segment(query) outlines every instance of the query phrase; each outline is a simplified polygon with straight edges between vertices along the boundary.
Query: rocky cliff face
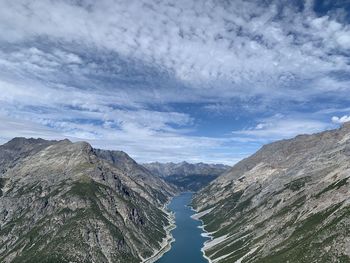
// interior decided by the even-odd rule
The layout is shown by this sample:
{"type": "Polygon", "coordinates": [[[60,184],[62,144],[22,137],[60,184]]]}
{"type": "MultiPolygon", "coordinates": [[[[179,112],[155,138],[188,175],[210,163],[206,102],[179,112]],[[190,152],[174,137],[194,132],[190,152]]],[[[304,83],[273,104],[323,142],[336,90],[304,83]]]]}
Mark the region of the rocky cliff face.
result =
{"type": "Polygon", "coordinates": [[[221,174],[228,170],[230,167],[226,165],[220,164],[211,164],[199,163],[193,164],[185,162],[177,163],[163,163],[155,162],[153,163],[144,164],[145,167],[154,174],[165,179],[168,182],[173,184],[177,186],[183,190],[187,190],[196,191],[207,185],[221,174]]]}
{"type": "Polygon", "coordinates": [[[350,165],[350,123],[339,129],[312,135],[301,135],[289,140],[282,140],[265,146],[255,154],[248,158],[243,160],[196,195],[193,201],[194,207],[201,213],[197,215],[205,223],[205,229],[212,234],[213,240],[205,244],[205,254],[211,258],[212,262],[228,263],[235,262],[292,262],[350,262],[350,194],[349,187],[350,165]]]}
{"type": "Polygon", "coordinates": [[[51,141],[17,138],[0,147],[0,190],[0,262],[68,262],[139,262],[151,256],[156,250],[160,249],[166,236],[165,226],[169,225],[169,217],[162,208],[169,198],[174,193],[172,188],[159,178],[155,178],[124,153],[118,152],[117,156],[123,156],[112,160],[109,156],[116,156],[115,152],[96,150],[86,143],[72,143],[68,140],[60,141],[51,141]]]}

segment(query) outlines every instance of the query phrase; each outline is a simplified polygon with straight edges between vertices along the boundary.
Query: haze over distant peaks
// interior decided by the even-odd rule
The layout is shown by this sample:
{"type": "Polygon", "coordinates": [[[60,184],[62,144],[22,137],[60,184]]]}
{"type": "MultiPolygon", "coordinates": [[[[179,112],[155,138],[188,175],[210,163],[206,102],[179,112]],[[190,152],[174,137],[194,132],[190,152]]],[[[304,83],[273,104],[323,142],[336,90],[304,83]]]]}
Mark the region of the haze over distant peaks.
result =
{"type": "Polygon", "coordinates": [[[185,161],[179,163],[162,163],[156,162],[144,164],[142,165],[154,174],[165,179],[166,181],[186,190],[191,190],[196,191],[205,186],[210,182],[216,178],[230,168],[230,166],[219,164],[193,163],[189,163],[185,161]]]}

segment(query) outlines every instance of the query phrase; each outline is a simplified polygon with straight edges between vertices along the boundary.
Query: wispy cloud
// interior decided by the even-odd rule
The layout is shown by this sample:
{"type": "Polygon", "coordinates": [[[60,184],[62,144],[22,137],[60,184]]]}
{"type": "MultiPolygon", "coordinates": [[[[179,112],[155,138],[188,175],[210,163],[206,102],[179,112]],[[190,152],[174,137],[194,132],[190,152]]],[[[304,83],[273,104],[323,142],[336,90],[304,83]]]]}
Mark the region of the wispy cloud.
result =
{"type": "Polygon", "coordinates": [[[233,132],[233,134],[242,136],[246,136],[248,138],[256,140],[256,141],[269,142],[285,138],[291,138],[299,134],[310,134],[326,130],[335,127],[333,125],[327,122],[303,117],[299,116],[285,116],[278,114],[272,117],[260,120],[260,121],[256,126],[233,132]]]}

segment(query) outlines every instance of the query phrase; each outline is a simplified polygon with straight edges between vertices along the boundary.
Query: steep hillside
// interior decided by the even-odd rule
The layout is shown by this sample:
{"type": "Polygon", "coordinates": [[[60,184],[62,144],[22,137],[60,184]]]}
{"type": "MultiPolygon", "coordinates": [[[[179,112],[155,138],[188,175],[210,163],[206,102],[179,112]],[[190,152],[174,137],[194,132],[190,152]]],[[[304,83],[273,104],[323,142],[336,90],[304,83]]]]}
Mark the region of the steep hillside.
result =
{"type": "Polygon", "coordinates": [[[220,164],[211,164],[199,163],[193,164],[185,162],[177,163],[163,163],[156,162],[152,163],[144,164],[145,167],[154,174],[164,178],[168,182],[173,184],[184,190],[198,191],[198,190],[207,185],[221,174],[229,169],[230,167],[226,165],[220,164]]]}
{"type": "Polygon", "coordinates": [[[237,262],[264,262],[268,263],[279,262],[303,262],[307,263],[318,262],[350,262],[350,227],[350,196],[349,187],[350,165],[350,124],[346,123],[342,128],[313,135],[301,135],[289,140],[284,140],[269,144],[250,157],[241,161],[231,169],[197,194],[193,201],[193,205],[200,213],[196,216],[204,221],[206,231],[210,232],[214,239],[205,245],[205,254],[214,262],[226,263],[237,262]]]}
{"type": "MultiPolygon", "coordinates": [[[[174,188],[170,186],[162,179],[154,175],[148,170],[143,166],[139,164],[128,155],[124,152],[120,151],[110,151],[106,150],[94,149],[94,153],[101,159],[105,160],[111,163],[129,176],[135,179],[142,187],[147,189],[150,195],[150,200],[154,199],[158,201],[164,202],[168,201],[169,193],[174,194],[175,192],[174,188]]],[[[133,190],[137,191],[141,188],[137,187],[133,190]]]]}
{"type": "MultiPolygon", "coordinates": [[[[40,140],[17,138],[2,146],[0,150],[2,176],[0,182],[1,193],[0,202],[0,262],[26,263],[81,262],[87,263],[94,262],[139,262],[150,257],[166,244],[167,234],[166,228],[170,219],[163,207],[173,193],[173,189],[159,179],[151,179],[149,174],[145,173],[145,181],[141,171],[134,173],[134,169],[123,162],[116,163],[104,157],[108,152],[93,149],[88,143],[72,143],[67,140],[57,142],[40,140]]],[[[124,158],[135,166],[139,166],[124,153],[124,158]]]]}

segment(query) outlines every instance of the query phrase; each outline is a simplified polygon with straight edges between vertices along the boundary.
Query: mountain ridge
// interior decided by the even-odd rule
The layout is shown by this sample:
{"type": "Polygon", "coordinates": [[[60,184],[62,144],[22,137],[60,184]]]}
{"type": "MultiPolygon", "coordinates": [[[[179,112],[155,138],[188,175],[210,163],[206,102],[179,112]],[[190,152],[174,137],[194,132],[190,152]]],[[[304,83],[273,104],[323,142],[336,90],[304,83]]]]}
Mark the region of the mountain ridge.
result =
{"type": "MultiPolygon", "coordinates": [[[[171,217],[164,208],[176,190],[155,176],[158,185],[150,185],[151,181],[144,180],[140,183],[139,174],[132,174],[130,170],[124,170],[121,166],[100,157],[97,150],[85,142],[72,143],[68,140],[56,141],[17,138],[0,147],[0,157],[9,152],[14,156],[18,155],[14,162],[10,160],[3,160],[1,180],[0,211],[0,262],[28,263],[35,262],[43,263],[56,262],[143,262],[161,249],[170,239],[168,228],[171,224],[171,217]],[[23,142],[27,149],[21,152],[23,142]]],[[[123,156],[136,167],[140,166],[128,156],[123,156]]]]}
{"type": "Polygon", "coordinates": [[[194,197],[193,206],[201,214],[197,215],[203,222],[205,230],[210,233],[213,239],[205,244],[204,250],[207,257],[217,263],[241,262],[350,262],[349,243],[346,230],[341,226],[348,225],[350,221],[348,214],[350,202],[348,184],[350,169],[350,123],[346,123],[338,129],[326,131],[311,135],[300,135],[294,138],[275,142],[264,146],[253,155],[239,162],[230,170],[212,182],[194,197]]]}

